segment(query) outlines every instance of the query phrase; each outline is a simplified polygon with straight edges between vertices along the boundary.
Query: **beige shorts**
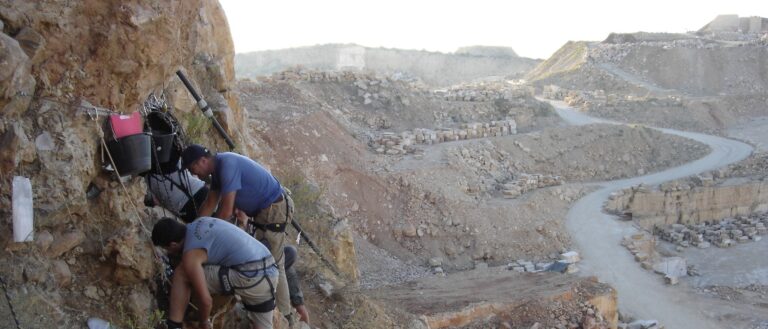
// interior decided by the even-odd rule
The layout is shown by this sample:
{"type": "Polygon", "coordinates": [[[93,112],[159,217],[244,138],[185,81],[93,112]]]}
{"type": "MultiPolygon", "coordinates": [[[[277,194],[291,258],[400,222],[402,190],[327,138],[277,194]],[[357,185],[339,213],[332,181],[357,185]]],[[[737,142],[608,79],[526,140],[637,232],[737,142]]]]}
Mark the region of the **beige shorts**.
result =
{"type": "MultiPolygon", "coordinates": [[[[273,276],[266,276],[258,275],[252,278],[243,275],[236,271],[229,269],[229,278],[232,285],[236,288],[234,293],[239,296],[243,303],[249,305],[257,305],[274,298],[275,290],[277,286],[279,276],[277,274],[273,276]],[[252,287],[245,289],[237,289],[237,287],[248,287],[258,282],[260,282],[252,287]]],[[[204,265],[204,271],[207,284],[210,293],[215,294],[223,294],[219,277],[219,272],[220,266],[216,265],[204,265]]],[[[247,317],[252,325],[256,325],[260,328],[267,329],[271,329],[272,325],[273,311],[263,312],[263,313],[247,311],[247,317]]]]}

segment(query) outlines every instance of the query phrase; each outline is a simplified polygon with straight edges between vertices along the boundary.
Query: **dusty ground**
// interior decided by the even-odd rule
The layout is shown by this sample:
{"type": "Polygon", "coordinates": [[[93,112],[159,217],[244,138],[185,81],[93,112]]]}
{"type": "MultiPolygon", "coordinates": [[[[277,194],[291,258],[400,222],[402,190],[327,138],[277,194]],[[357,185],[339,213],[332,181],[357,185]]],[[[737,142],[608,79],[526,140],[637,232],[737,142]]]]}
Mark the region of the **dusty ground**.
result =
{"type": "Polygon", "coordinates": [[[768,152],[768,130],[765,129],[768,127],[768,117],[762,116],[764,117],[755,117],[743,120],[729,127],[727,131],[728,136],[734,138],[746,141],[754,145],[757,152],[768,152]]]}
{"type": "MultiPolygon", "coordinates": [[[[435,277],[413,281],[403,285],[372,290],[367,293],[376,299],[388,305],[395,305],[412,313],[422,315],[431,328],[461,327],[484,328],[528,328],[537,322],[546,327],[573,325],[586,327],[587,309],[581,304],[601,298],[611,298],[613,290],[608,286],[589,279],[580,279],[574,276],[552,273],[519,273],[501,268],[488,268],[450,274],[446,277],[435,277]]],[[[603,319],[606,323],[612,319],[603,319]]],[[[594,323],[601,323],[593,318],[594,323]]]]}
{"type": "MultiPolygon", "coordinates": [[[[584,273],[593,274],[617,287],[619,294],[620,307],[631,314],[644,318],[654,317],[660,320],[667,328],[718,328],[725,327],[750,328],[751,322],[762,319],[756,316],[760,309],[738,305],[721,303],[715,300],[698,298],[692,290],[681,286],[673,287],[664,287],[658,276],[640,268],[628,252],[615,247],[622,236],[630,235],[637,230],[630,224],[616,220],[610,216],[601,212],[602,204],[610,193],[625,186],[632,186],[640,183],[656,184],[669,180],[720,167],[747,157],[752,149],[745,144],[704,135],[684,133],[666,130],[667,133],[672,133],[709,144],[714,149],[713,153],[698,161],[658,173],[625,180],[606,182],[601,189],[579,200],[569,211],[567,225],[576,243],[582,250],[584,259],[583,265],[584,273]]],[[[557,111],[572,122],[589,122],[588,118],[577,112],[565,110],[557,111]]]]}
{"type": "MultiPolygon", "coordinates": [[[[580,182],[601,181],[658,171],[690,161],[707,153],[707,147],[683,138],[671,137],[643,127],[596,125],[581,127],[562,126],[550,118],[527,126],[530,132],[517,135],[419,146],[418,157],[377,155],[367,147],[366,131],[380,128],[368,126],[365,114],[375,113],[376,122],[388,122],[394,127],[408,127],[406,118],[421,120],[418,126],[444,122],[421,114],[398,114],[390,118],[386,112],[373,112],[350,101],[345,88],[334,84],[315,84],[265,83],[241,89],[241,102],[249,111],[252,124],[258,135],[275,151],[275,163],[289,163],[302,170],[328,203],[332,216],[347,218],[354,230],[360,286],[364,288],[393,287],[414,279],[430,281],[437,279],[426,266],[430,258],[441,258],[445,272],[460,274],[480,263],[504,265],[515,260],[552,261],[573,245],[563,222],[570,204],[593,189],[580,182]],[[498,186],[521,173],[558,175],[565,178],[565,185],[535,189],[515,199],[504,199],[498,186]]],[[[321,318],[334,319],[329,311],[312,307],[313,311],[321,313],[321,318]]],[[[536,109],[520,109],[518,113],[534,113],[545,106],[537,105],[536,109]]],[[[279,176],[291,170],[286,167],[274,168],[279,176]]],[[[458,289],[453,292],[465,296],[467,291],[458,289]]],[[[308,285],[316,290],[318,283],[312,282],[308,285]]]]}

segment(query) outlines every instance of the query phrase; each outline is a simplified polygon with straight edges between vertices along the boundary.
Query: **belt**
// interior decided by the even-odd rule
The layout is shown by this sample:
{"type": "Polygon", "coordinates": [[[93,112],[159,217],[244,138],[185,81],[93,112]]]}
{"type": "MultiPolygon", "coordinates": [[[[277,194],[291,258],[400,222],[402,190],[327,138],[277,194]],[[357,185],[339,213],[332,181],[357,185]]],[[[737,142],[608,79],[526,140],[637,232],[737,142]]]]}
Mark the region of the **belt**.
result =
{"type": "Polygon", "coordinates": [[[261,259],[236,265],[229,267],[232,269],[239,272],[253,272],[258,271],[265,270],[275,265],[274,259],[270,256],[261,259]]]}
{"type": "Polygon", "coordinates": [[[252,221],[248,224],[250,224],[255,228],[264,231],[270,231],[278,233],[285,232],[287,225],[286,225],[282,223],[262,224],[256,223],[252,221]]]}

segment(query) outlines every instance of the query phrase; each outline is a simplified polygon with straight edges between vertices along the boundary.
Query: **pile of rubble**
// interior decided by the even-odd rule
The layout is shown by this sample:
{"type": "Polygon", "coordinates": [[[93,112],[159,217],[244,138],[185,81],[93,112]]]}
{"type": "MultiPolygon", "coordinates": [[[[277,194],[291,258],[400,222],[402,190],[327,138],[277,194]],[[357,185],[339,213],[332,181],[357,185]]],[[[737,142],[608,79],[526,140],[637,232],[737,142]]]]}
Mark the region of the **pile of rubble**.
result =
{"type": "Polygon", "coordinates": [[[502,193],[504,198],[511,199],[516,198],[525,193],[532,190],[545,187],[561,185],[563,182],[562,178],[559,176],[536,174],[528,174],[523,173],[519,174],[516,174],[514,179],[512,181],[501,184],[502,193]]]}
{"type": "Polygon", "coordinates": [[[535,262],[522,259],[518,260],[507,265],[507,269],[518,272],[540,272],[545,271],[565,273],[576,273],[579,269],[575,264],[581,260],[577,251],[569,251],[564,253],[560,254],[560,259],[553,262],[535,262]]]}
{"type": "Polygon", "coordinates": [[[275,73],[269,77],[261,77],[260,81],[268,83],[273,82],[298,82],[321,83],[335,83],[350,84],[356,88],[354,100],[362,104],[377,107],[395,102],[406,106],[410,105],[410,101],[407,97],[397,96],[397,88],[405,88],[417,93],[427,93],[429,92],[425,86],[418,81],[408,81],[400,79],[397,76],[385,75],[368,71],[341,71],[311,70],[297,67],[288,70],[275,73]]]}
{"type": "Polygon", "coordinates": [[[752,241],[760,241],[768,231],[766,227],[768,223],[768,214],[761,214],[748,217],[741,216],[736,219],[728,218],[716,223],[708,223],[692,225],[673,224],[666,227],[656,227],[654,233],[660,237],[660,239],[673,243],[683,248],[693,246],[700,248],[707,248],[713,245],[722,248],[730,247],[739,243],[744,243],[752,241]]]}
{"type": "Polygon", "coordinates": [[[489,123],[472,123],[462,124],[460,128],[446,128],[435,130],[423,128],[418,128],[397,134],[392,132],[384,132],[372,141],[371,146],[377,153],[392,155],[411,153],[415,151],[414,144],[423,144],[430,145],[443,142],[512,135],[517,133],[517,125],[514,119],[492,121],[489,123]]]}
{"type": "Polygon", "coordinates": [[[627,248],[632,254],[635,260],[640,264],[643,269],[650,270],[663,276],[667,284],[673,285],[678,283],[680,277],[684,277],[689,275],[693,268],[688,266],[686,260],[680,257],[667,257],[659,258],[655,250],[656,242],[655,238],[649,234],[645,233],[639,233],[624,237],[621,244],[627,248]]]}
{"type": "Polygon", "coordinates": [[[446,90],[438,90],[434,91],[434,96],[450,101],[482,102],[493,101],[499,99],[509,100],[523,98],[527,96],[533,97],[536,90],[532,87],[514,86],[507,83],[481,83],[479,84],[464,84],[456,86],[446,90]]]}
{"type": "Polygon", "coordinates": [[[349,82],[357,84],[364,90],[370,85],[378,85],[382,84],[385,86],[394,81],[402,81],[392,77],[386,76],[372,72],[366,71],[340,71],[307,69],[299,67],[290,69],[272,74],[270,77],[261,77],[262,80],[287,81],[324,82],[349,82]]]}
{"type": "Polygon", "coordinates": [[[678,48],[701,49],[710,49],[720,47],[720,44],[714,41],[698,38],[692,38],[688,39],[666,40],[642,41],[631,43],[621,43],[617,44],[603,43],[599,43],[591,44],[589,48],[588,58],[594,59],[594,61],[604,63],[619,63],[631,52],[633,48],[658,48],[669,49],[678,48]]]}
{"type": "Polygon", "coordinates": [[[655,248],[656,242],[653,236],[643,233],[640,233],[629,236],[625,236],[622,241],[621,244],[631,252],[637,262],[641,263],[642,267],[646,269],[652,268],[652,258],[655,253],[655,248]]]}

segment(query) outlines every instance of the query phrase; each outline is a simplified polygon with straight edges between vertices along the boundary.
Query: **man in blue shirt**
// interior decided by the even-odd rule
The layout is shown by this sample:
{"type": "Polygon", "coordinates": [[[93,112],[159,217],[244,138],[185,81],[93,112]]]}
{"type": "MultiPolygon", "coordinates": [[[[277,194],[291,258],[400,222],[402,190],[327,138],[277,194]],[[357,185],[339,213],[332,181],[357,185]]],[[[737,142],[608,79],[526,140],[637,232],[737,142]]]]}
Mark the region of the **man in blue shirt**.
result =
{"type": "Polygon", "coordinates": [[[272,313],[275,307],[275,287],[279,276],[274,259],[264,245],[236,226],[225,221],[209,217],[200,217],[187,226],[171,218],[164,218],[157,222],[153,228],[152,235],[153,244],[161,247],[172,254],[182,254],[182,260],[175,270],[172,278],[171,287],[170,309],[166,323],[169,329],[181,329],[183,317],[192,292],[200,299],[197,305],[199,320],[203,329],[211,328],[209,316],[212,308],[211,293],[222,294],[235,294],[240,297],[245,309],[249,311],[247,317],[252,327],[263,329],[272,329],[272,313]]]}
{"type": "Polygon", "coordinates": [[[222,219],[228,220],[234,216],[236,208],[254,219],[252,224],[255,228],[254,237],[266,244],[277,262],[280,273],[280,278],[277,289],[277,306],[280,312],[288,318],[289,322],[293,322],[293,318],[284,265],[285,260],[283,256],[286,237],[285,230],[290,223],[293,216],[294,206],[289,194],[285,192],[277,179],[260,164],[247,157],[231,152],[222,152],[214,155],[201,145],[191,144],[182,153],[182,167],[201,178],[211,176],[211,187],[206,199],[198,212],[199,216],[213,216],[222,219]]]}

